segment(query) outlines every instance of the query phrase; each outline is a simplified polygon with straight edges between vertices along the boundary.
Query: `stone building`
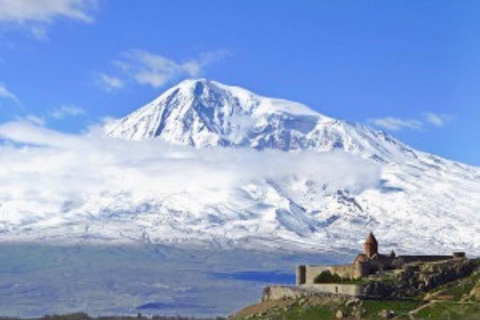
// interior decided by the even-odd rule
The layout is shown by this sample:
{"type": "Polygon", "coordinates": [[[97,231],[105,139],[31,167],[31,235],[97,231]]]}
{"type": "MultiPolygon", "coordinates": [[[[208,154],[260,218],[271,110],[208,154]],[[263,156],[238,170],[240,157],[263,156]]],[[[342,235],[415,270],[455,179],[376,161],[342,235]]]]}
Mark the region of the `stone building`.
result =
{"type": "MultiPolygon", "coordinates": [[[[390,270],[399,268],[406,263],[421,262],[430,262],[441,261],[465,257],[465,253],[459,252],[452,255],[406,255],[396,256],[393,251],[387,255],[379,253],[379,247],[378,242],[373,233],[369,233],[364,245],[364,252],[357,255],[352,264],[344,265],[319,266],[303,265],[297,266],[296,275],[296,286],[309,285],[321,285],[315,283],[315,278],[321,273],[328,270],[333,274],[337,275],[344,279],[357,279],[368,276],[382,270],[390,270]]],[[[337,291],[339,286],[335,287],[337,291]]]]}

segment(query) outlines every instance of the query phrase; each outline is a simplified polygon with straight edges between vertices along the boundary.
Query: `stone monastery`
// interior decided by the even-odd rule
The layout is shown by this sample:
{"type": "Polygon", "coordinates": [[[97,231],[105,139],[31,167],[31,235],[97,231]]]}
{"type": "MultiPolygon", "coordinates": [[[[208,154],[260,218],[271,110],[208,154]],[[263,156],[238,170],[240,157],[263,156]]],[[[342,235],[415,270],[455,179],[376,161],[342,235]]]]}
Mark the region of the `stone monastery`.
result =
{"type": "Polygon", "coordinates": [[[449,256],[435,255],[406,255],[396,256],[393,251],[387,255],[378,253],[378,243],[373,233],[369,233],[364,245],[364,253],[359,254],[354,260],[353,264],[345,265],[319,266],[301,265],[297,267],[296,274],[296,286],[315,284],[315,280],[319,274],[325,271],[330,271],[331,274],[336,275],[344,279],[356,279],[368,276],[382,270],[389,270],[401,268],[404,264],[418,262],[430,262],[443,261],[452,259],[465,258],[465,252],[456,252],[449,256]]]}

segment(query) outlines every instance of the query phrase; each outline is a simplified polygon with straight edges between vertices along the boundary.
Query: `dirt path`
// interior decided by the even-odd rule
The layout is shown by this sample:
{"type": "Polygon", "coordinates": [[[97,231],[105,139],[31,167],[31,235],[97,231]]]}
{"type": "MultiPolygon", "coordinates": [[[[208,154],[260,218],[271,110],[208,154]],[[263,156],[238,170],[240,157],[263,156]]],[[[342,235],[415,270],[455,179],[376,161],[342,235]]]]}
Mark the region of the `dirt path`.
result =
{"type": "Polygon", "coordinates": [[[437,300],[432,300],[432,301],[417,308],[408,312],[410,319],[415,320],[414,314],[420,311],[421,310],[431,306],[437,302],[437,300]]]}
{"type": "MultiPolygon", "coordinates": [[[[455,305],[479,305],[479,303],[475,302],[468,302],[441,300],[431,300],[430,302],[408,312],[410,319],[415,320],[416,320],[415,314],[422,310],[435,304],[436,303],[443,303],[455,305]]],[[[399,319],[400,319],[400,316],[397,317],[392,320],[399,319]]]]}

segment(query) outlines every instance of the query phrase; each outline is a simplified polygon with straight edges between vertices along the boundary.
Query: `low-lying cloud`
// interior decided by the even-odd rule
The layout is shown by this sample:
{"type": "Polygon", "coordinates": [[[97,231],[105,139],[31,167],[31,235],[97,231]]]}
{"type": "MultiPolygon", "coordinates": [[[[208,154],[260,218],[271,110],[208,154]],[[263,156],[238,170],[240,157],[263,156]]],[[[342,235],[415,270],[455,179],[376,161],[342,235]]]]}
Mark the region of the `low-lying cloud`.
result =
{"type": "Polygon", "coordinates": [[[228,148],[200,149],[169,145],[159,140],[139,141],[127,141],[105,137],[101,128],[94,128],[81,135],[63,133],[23,121],[0,124],[0,171],[0,221],[13,221],[38,217],[47,217],[61,214],[69,204],[75,202],[88,203],[89,199],[100,199],[105,194],[123,194],[139,201],[185,193],[216,200],[216,195],[236,189],[253,182],[285,179],[289,177],[307,178],[327,186],[333,190],[348,190],[353,194],[378,185],[380,169],[372,163],[344,153],[317,153],[313,152],[291,153],[228,148]]]}

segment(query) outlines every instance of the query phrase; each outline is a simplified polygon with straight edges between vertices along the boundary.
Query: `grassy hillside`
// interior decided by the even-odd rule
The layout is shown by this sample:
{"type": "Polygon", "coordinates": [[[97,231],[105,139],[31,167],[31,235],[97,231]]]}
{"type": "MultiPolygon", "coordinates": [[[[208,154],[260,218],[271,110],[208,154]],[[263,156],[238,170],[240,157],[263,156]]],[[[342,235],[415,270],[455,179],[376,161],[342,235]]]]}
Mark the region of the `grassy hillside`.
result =
{"type": "Polygon", "coordinates": [[[422,294],[407,300],[365,300],[342,298],[308,297],[264,302],[245,308],[234,315],[234,319],[265,320],[293,320],[300,319],[304,320],[357,319],[375,320],[380,319],[407,319],[418,320],[422,319],[449,320],[480,320],[480,272],[478,271],[467,277],[449,283],[427,293],[422,294]]]}

